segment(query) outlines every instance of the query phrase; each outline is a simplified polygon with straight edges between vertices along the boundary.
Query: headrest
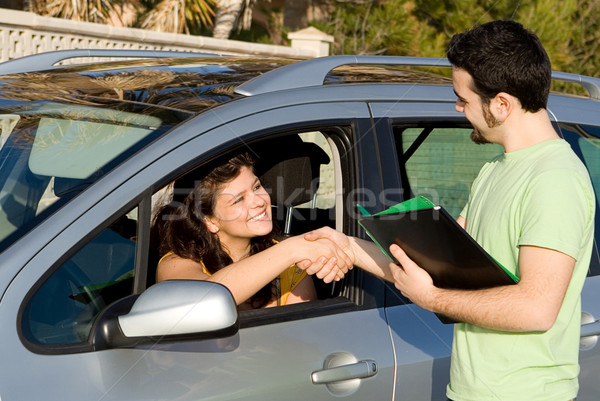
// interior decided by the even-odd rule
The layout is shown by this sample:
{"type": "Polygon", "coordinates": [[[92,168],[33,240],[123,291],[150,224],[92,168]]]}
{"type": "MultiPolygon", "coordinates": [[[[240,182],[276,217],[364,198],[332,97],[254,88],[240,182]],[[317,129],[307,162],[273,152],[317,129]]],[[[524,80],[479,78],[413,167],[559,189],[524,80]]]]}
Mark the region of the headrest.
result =
{"type": "Polygon", "coordinates": [[[310,201],[316,192],[319,184],[320,166],[329,162],[329,157],[317,144],[303,142],[282,152],[278,149],[273,156],[261,157],[259,165],[263,172],[259,176],[264,187],[270,194],[273,205],[293,206],[310,201]]]}

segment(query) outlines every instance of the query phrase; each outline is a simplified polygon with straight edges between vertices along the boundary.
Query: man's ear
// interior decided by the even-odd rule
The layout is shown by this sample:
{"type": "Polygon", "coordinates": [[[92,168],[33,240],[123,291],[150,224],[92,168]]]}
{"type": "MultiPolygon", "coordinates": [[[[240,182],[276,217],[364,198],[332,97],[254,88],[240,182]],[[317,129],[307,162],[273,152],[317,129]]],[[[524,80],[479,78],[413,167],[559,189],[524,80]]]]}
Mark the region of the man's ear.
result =
{"type": "Polygon", "coordinates": [[[503,92],[499,92],[492,100],[490,105],[490,109],[493,110],[495,116],[500,122],[504,122],[510,115],[515,107],[518,106],[518,100],[513,96],[507,93],[503,92]]]}
{"type": "Polygon", "coordinates": [[[220,229],[220,227],[218,223],[218,220],[214,218],[205,217],[204,220],[205,225],[206,223],[207,228],[211,233],[216,234],[220,229]]]}

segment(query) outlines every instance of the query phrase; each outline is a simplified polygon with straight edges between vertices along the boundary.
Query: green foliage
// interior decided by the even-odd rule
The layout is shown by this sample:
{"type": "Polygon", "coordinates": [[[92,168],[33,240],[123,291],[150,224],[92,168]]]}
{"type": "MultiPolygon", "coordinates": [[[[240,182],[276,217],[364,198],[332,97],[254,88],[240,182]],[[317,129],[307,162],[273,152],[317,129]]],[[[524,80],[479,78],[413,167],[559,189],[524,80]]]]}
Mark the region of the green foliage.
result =
{"type": "Polygon", "coordinates": [[[334,10],[327,20],[312,24],[336,38],[331,54],[375,54],[444,57],[447,44],[453,34],[483,23],[498,19],[514,19],[533,31],[540,37],[552,61],[553,69],[600,77],[600,57],[598,53],[600,42],[600,0],[457,0],[336,0],[334,10]]]}
{"type": "Polygon", "coordinates": [[[335,40],[333,54],[353,54],[372,55],[376,54],[397,55],[416,55],[420,53],[424,44],[421,39],[428,38],[434,39],[425,46],[431,47],[441,55],[443,51],[443,41],[436,38],[435,30],[417,19],[413,12],[415,5],[414,1],[400,0],[387,0],[389,1],[336,2],[335,10],[328,21],[314,24],[316,27],[334,36],[335,40]]]}

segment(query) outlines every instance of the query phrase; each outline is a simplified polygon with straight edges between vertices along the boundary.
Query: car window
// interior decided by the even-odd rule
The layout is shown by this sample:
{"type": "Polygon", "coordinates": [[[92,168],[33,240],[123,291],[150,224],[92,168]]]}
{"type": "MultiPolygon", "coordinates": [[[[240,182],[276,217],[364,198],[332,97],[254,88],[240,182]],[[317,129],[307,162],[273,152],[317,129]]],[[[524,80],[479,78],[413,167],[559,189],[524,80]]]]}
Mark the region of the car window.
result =
{"type": "Polygon", "coordinates": [[[503,148],[499,145],[493,144],[477,145],[470,140],[471,128],[451,127],[409,127],[395,126],[394,132],[398,155],[398,159],[403,162],[401,167],[405,180],[404,185],[410,189],[411,196],[425,196],[435,203],[443,206],[454,218],[458,217],[462,209],[466,204],[472,182],[484,163],[492,159],[503,152],[503,148]]]}
{"type": "Polygon", "coordinates": [[[575,152],[581,159],[588,169],[596,197],[595,232],[595,250],[592,256],[592,261],[588,275],[593,276],[600,274],[600,259],[598,253],[598,239],[600,236],[600,201],[599,197],[600,193],[600,127],[596,126],[578,126],[563,124],[561,127],[561,131],[564,138],[571,146],[575,152]]]}
{"type": "Polygon", "coordinates": [[[133,293],[133,284],[136,249],[137,221],[137,208],[116,221],[78,249],[68,260],[63,263],[46,279],[34,291],[26,305],[21,320],[23,334],[28,341],[41,345],[75,344],[87,341],[90,333],[91,326],[98,314],[108,305],[117,300],[133,293]]]}
{"type": "Polygon", "coordinates": [[[300,207],[308,208],[312,207],[330,208],[335,206],[335,173],[332,150],[327,138],[322,132],[316,131],[311,132],[304,132],[299,134],[303,141],[309,143],[313,143],[320,147],[329,158],[328,162],[320,164],[319,177],[319,185],[313,201],[297,206],[300,207]]]}
{"type": "Polygon", "coordinates": [[[22,236],[30,229],[101,177],[137,150],[167,131],[179,117],[150,106],[138,112],[119,110],[120,104],[98,107],[42,102],[37,103],[2,100],[0,107],[0,252],[22,236]]]}
{"type": "MultiPolygon", "coordinates": [[[[271,197],[273,219],[280,238],[300,234],[325,225],[336,228],[336,177],[339,173],[339,169],[334,162],[334,150],[326,133],[312,130],[304,132],[294,132],[247,144],[227,151],[215,161],[203,164],[164,187],[153,195],[152,206],[153,217],[164,206],[168,204],[175,206],[180,205],[197,183],[214,165],[240,152],[248,152],[255,160],[255,168],[262,184],[271,197]]],[[[154,284],[154,280],[156,264],[162,255],[153,254],[157,248],[152,246],[148,278],[148,285],[154,284]]],[[[331,286],[318,293],[324,298],[332,295],[331,286]]],[[[321,288],[321,283],[314,283],[321,288]]]]}

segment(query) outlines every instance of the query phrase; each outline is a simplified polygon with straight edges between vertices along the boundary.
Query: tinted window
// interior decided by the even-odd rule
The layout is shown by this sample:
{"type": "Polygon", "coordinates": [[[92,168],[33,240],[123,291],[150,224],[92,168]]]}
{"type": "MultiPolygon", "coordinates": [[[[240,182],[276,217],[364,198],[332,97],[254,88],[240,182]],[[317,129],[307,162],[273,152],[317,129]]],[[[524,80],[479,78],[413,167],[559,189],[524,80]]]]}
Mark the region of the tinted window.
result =
{"type": "Polygon", "coordinates": [[[588,169],[593,187],[596,195],[595,234],[596,243],[595,252],[592,256],[592,261],[590,267],[589,275],[592,276],[600,274],[600,262],[597,249],[598,238],[600,235],[600,202],[599,198],[600,192],[600,127],[594,126],[578,126],[564,125],[560,127],[564,138],[568,141],[575,152],[582,160],[588,169]]]}
{"type": "Polygon", "coordinates": [[[104,108],[43,102],[39,103],[30,102],[0,101],[0,239],[0,252],[46,216],[97,180],[133,153],[168,130],[173,122],[154,115],[151,107],[144,109],[144,114],[118,110],[113,106],[104,108]]]}
{"type": "Polygon", "coordinates": [[[73,344],[87,341],[92,323],[98,314],[109,304],[132,293],[133,285],[136,244],[135,240],[137,232],[136,209],[104,230],[80,249],[48,277],[35,292],[26,307],[22,319],[23,333],[29,341],[39,344],[73,344]]]}
{"type": "Polygon", "coordinates": [[[478,145],[472,142],[470,138],[471,128],[401,127],[395,127],[394,132],[400,160],[404,161],[404,175],[413,196],[425,196],[435,203],[443,206],[456,219],[467,202],[471,184],[483,164],[503,152],[503,148],[499,145],[492,144],[478,145]]]}

